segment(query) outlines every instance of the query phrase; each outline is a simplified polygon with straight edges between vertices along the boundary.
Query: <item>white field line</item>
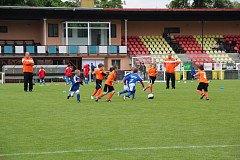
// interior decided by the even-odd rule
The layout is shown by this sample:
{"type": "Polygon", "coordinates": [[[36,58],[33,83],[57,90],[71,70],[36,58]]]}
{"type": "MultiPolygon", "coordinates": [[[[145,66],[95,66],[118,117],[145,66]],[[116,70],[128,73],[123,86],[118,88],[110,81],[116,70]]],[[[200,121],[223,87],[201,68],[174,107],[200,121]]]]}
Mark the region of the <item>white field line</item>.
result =
{"type": "Polygon", "coordinates": [[[201,146],[174,146],[150,147],[131,148],[121,148],[103,149],[99,149],[93,150],[95,149],[85,150],[72,150],[58,151],[40,152],[36,152],[20,153],[4,154],[0,154],[0,157],[15,156],[33,155],[43,155],[56,154],[73,153],[90,152],[100,152],[117,151],[124,151],[141,150],[153,150],[174,149],[187,149],[210,148],[223,148],[236,147],[240,147],[240,144],[235,144],[237,145],[219,145],[201,146]]]}

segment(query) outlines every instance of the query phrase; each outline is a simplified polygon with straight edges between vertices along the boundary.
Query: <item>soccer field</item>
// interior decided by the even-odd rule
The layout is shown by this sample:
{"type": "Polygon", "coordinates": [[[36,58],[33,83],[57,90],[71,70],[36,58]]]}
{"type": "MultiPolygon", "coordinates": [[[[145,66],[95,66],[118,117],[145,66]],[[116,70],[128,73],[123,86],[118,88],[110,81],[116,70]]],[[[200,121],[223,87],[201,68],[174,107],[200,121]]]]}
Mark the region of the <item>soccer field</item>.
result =
{"type": "MultiPolygon", "coordinates": [[[[105,97],[98,102],[90,99],[90,95],[94,88],[94,83],[81,87],[81,103],[76,103],[76,97],[66,100],[67,93],[62,92],[70,87],[60,83],[54,83],[43,86],[35,85],[34,92],[23,93],[23,84],[8,84],[0,85],[0,160],[117,160],[201,160],[205,159],[210,160],[235,160],[240,159],[240,80],[211,81],[209,88],[209,101],[204,100],[200,100],[196,90],[198,83],[197,81],[184,83],[182,82],[176,83],[176,90],[165,90],[165,83],[156,83],[154,86],[154,93],[155,97],[152,101],[147,99],[148,92],[143,92],[140,84],[138,85],[136,97],[134,101],[131,100],[123,101],[122,97],[114,96],[111,103],[104,102],[105,97]],[[220,89],[223,85],[225,89],[220,89]]],[[[117,92],[123,87],[120,83],[114,86],[117,92]]]]}

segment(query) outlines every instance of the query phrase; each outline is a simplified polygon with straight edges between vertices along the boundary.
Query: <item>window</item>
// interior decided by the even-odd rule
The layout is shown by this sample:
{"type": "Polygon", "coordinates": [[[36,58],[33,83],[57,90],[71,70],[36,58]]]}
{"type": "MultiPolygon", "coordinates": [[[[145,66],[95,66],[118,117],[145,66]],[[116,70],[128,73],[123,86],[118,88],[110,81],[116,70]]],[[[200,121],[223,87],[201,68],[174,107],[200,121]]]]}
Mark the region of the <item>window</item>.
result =
{"type": "Polygon", "coordinates": [[[180,28],[178,27],[173,27],[171,28],[164,28],[164,32],[167,33],[180,33],[180,28]]]}
{"type": "Polygon", "coordinates": [[[116,34],[116,24],[111,24],[111,36],[112,38],[116,38],[117,37],[116,34]]]}
{"type": "Polygon", "coordinates": [[[87,38],[88,36],[88,30],[86,29],[78,29],[78,37],[81,38],[87,38]]]}
{"type": "Polygon", "coordinates": [[[58,37],[58,24],[48,24],[48,37],[58,37]]]}
{"type": "MultiPolygon", "coordinates": [[[[68,29],[68,37],[72,37],[72,29],[68,29]]],[[[64,29],[64,37],[66,37],[66,29],[64,29]]]]}
{"type": "Polygon", "coordinates": [[[121,64],[120,60],[112,60],[112,66],[115,65],[119,66],[118,67],[118,69],[120,69],[121,64]]]}
{"type": "Polygon", "coordinates": [[[8,27],[6,26],[0,26],[0,33],[7,33],[8,31],[8,27]]]}

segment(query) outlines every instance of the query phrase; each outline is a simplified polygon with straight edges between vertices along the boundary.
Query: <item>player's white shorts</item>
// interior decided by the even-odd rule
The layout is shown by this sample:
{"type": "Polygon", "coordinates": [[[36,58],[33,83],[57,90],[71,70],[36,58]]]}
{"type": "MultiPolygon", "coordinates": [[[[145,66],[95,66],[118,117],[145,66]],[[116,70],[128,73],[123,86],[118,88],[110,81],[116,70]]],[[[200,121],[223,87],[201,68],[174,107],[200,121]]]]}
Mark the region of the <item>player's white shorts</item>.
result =
{"type": "Polygon", "coordinates": [[[129,86],[128,85],[124,85],[124,90],[129,91],[129,86]]]}
{"type": "Polygon", "coordinates": [[[129,86],[129,91],[131,91],[131,92],[135,90],[135,88],[136,84],[134,83],[130,83],[129,86]]]}

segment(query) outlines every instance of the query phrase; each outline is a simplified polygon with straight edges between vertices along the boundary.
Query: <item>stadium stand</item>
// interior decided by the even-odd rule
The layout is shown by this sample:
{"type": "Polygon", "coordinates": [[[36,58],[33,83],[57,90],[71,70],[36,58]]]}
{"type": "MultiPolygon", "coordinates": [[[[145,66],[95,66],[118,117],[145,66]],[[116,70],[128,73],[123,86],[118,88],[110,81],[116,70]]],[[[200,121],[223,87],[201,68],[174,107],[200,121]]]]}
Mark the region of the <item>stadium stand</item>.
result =
{"type": "MultiPolygon", "coordinates": [[[[127,39],[127,43],[128,53],[131,55],[148,55],[150,53],[146,47],[141,40],[139,36],[128,36],[127,39]]],[[[122,40],[122,45],[125,45],[125,40],[123,35],[122,40]]]]}

